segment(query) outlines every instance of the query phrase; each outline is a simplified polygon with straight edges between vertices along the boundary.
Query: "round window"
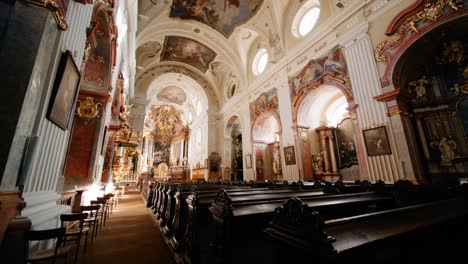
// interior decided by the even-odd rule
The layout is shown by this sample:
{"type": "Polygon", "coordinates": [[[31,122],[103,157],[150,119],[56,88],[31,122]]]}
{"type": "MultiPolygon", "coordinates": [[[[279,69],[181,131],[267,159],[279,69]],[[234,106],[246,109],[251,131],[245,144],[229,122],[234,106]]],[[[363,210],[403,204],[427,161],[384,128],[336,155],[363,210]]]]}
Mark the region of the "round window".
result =
{"type": "Polygon", "coordinates": [[[253,70],[254,74],[258,75],[262,73],[265,69],[267,65],[269,56],[266,50],[267,49],[261,49],[256,55],[253,64],[253,70]]]}
{"type": "Polygon", "coordinates": [[[310,32],[314,26],[318,18],[320,13],[320,9],[317,7],[313,7],[308,10],[302,17],[299,24],[299,35],[304,36],[310,32]]]}
{"type": "Polygon", "coordinates": [[[294,17],[292,24],[292,32],[295,37],[303,37],[309,33],[314,27],[319,17],[320,13],[320,4],[318,0],[310,0],[303,4],[299,9],[294,17]]]}

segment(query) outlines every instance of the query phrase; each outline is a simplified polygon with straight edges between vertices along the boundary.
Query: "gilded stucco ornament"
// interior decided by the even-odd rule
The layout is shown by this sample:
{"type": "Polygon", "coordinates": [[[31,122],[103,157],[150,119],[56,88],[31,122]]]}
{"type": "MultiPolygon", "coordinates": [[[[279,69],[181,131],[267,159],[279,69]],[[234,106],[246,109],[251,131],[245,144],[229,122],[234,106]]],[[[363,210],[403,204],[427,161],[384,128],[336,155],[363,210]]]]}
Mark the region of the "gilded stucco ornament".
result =
{"type": "Polygon", "coordinates": [[[98,116],[100,112],[100,108],[103,104],[94,102],[94,98],[89,96],[84,99],[86,100],[78,100],[78,105],[77,110],[76,110],[79,117],[84,120],[85,124],[89,122],[98,116]]]}
{"type": "Polygon", "coordinates": [[[458,10],[463,8],[463,0],[439,0],[435,1],[427,1],[417,10],[415,14],[405,19],[405,21],[395,33],[389,35],[394,37],[392,39],[388,39],[381,42],[377,45],[375,55],[377,62],[387,63],[387,58],[383,51],[394,46],[398,44],[402,40],[405,35],[413,33],[419,33],[419,29],[420,24],[437,22],[439,18],[443,16],[446,6],[448,6],[454,10],[458,10]]]}
{"type": "Polygon", "coordinates": [[[52,0],[27,0],[25,1],[34,5],[46,8],[50,11],[51,11],[58,26],[61,30],[66,30],[68,29],[68,25],[59,10],[59,4],[52,0]]]}

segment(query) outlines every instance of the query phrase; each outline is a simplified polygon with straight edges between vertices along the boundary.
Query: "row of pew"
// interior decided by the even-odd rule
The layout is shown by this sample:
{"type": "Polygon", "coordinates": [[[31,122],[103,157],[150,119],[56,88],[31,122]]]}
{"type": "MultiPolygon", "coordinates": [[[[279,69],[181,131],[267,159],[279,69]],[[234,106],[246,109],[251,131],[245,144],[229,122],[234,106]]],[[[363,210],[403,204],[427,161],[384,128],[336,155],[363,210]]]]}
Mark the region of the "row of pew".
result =
{"type": "Polygon", "coordinates": [[[366,182],[344,183],[340,181],[333,183],[315,181],[317,182],[277,183],[273,182],[238,184],[226,184],[222,182],[202,183],[186,183],[156,182],[149,190],[149,198],[147,206],[151,208],[177,263],[257,263],[267,261],[271,263],[283,263],[293,260],[299,261],[305,257],[316,259],[318,263],[328,263],[339,262],[345,259],[360,256],[359,252],[374,253],[373,261],[377,263],[380,258],[386,261],[392,258],[410,255],[409,253],[402,254],[400,248],[393,250],[401,253],[374,254],[386,248],[377,244],[394,239],[409,236],[408,241],[442,232],[434,227],[451,223],[454,228],[456,221],[465,220],[468,216],[468,207],[466,203],[466,188],[454,188],[427,186],[416,186],[407,181],[400,181],[391,186],[381,182],[373,184],[366,182]]]}

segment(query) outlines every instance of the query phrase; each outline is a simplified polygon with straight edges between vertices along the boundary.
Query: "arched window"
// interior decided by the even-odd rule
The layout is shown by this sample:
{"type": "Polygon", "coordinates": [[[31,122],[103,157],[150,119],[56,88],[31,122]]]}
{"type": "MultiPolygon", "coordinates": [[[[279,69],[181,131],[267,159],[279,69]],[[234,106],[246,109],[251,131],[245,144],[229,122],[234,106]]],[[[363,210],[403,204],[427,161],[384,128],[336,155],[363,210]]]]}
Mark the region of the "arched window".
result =
{"type": "Polygon", "coordinates": [[[320,9],[319,2],[315,0],[308,1],[299,9],[294,18],[292,26],[292,32],[294,36],[299,37],[303,37],[311,31],[315,25],[319,17],[320,13],[320,9]]]}
{"type": "Polygon", "coordinates": [[[258,75],[262,73],[265,69],[268,62],[268,57],[269,59],[268,53],[266,49],[260,49],[255,56],[252,67],[253,71],[254,74],[258,75]]]}

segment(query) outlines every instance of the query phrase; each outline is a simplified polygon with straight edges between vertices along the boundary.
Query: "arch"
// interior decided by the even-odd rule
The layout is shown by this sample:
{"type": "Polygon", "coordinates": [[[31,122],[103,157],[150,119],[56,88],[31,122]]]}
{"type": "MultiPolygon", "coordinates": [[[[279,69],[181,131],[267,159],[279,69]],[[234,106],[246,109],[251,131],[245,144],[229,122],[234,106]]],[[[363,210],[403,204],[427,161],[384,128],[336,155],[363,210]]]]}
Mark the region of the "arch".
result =
{"type": "Polygon", "coordinates": [[[307,97],[309,93],[313,92],[317,89],[324,86],[333,87],[339,89],[346,98],[349,105],[354,101],[354,98],[348,86],[347,86],[339,79],[335,78],[329,75],[328,76],[324,76],[322,80],[324,82],[319,82],[312,85],[304,88],[300,90],[298,94],[294,99],[292,104],[293,108],[293,122],[297,123],[299,108],[302,104],[303,100],[307,97]]]}
{"type": "Polygon", "coordinates": [[[138,47],[147,42],[152,41],[157,41],[163,44],[165,35],[173,35],[195,39],[197,39],[205,45],[213,49],[218,55],[223,54],[227,55],[222,57],[224,62],[227,62],[235,72],[235,76],[240,76],[241,85],[244,86],[247,82],[245,75],[240,73],[245,72],[242,68],[243,64],[239,55],[239,52],[233,50],[225,38],[210,27],[204,24],[198,23],[194,27],[194,24],[186,21],[180,21],[176,23],[172,20],[161,23],[156,23],[146,26],[143,30],[138,32],[136,43],[138,47]],[[203,30],[203,34],[195,33],[193,29],[200,28],[203,30]],[[180,25],[181,23],[185,26],[182,29],[180,25]]]}
{"type": "Polygon", "coordinates": [[[331,103],[344,97],[344,98],[349,99],[343,94],[342,90],[333,85],[325,85],[327,84],[318,86],[303,96],[298,107],[296,123],[298,127],[317,127],[321,125],[321,121],[329,121],[325,115],[325,111],[327,110],[331,103]],[[322,115],[317,115],[317,113],[322,113],[322,115]],[[311,112],[312,106],[314,113],[311,112]]]}
{"type": "Polygon", "coordinates": [[[265,111],[258,116],[253,123],[251,130],[251,136],[252,142],[272,143],[276,140],[274,136],[270,135],[266,135],[262,137],[259,133],[261,132],[259,131],[255,131],[256,127],[262,122],[266,121],[270,121],[264,125],[272,124],[272,117],[276,122],[276,128],[279,129],[273,133],[275,133],[279,134],[278,135],[282,133],[282,128],[280,119],[278,115],[275,111],[269,110],[265,111]]]}
{"type": "Polygon", "coordinates": [[[213,86],[204,76],[183,66],[175,66],[171,64],[162,64],[160,65],[151,67],[137,78],[135,89],[135,96],[139,97],[148,98],[150,90],[151,84],[155,82],[159,78],[167,74],[178,74],[184,76],[183,78],[185,78],[191,82],[196,82],[199,87],[203,90],[205,94],[207,99],[206,103],[209,108],[215,109],[219,109],[220,105],[217,95],[213,86]]]}
{"type": "Polygon", "coordinates": [[[224,126],[224,138],[230,138],[231,135],[230,135],[232,127],[233,124],[237,121],[241,127],[242,130],[242,120],[239,114],[232,114],[225,122],[223,128],[224,126]]]}
{"type": "Polygon", "coordinates": [[[256,180],[263,180],[267,179],[272,180],[282,180],[282,172],[280,148],[281,143],[280,141],[282,130],[280,119],[277,112],[273,110],[267,110],[260,113],[252,123],[251,130],[251,136],[253,159],[255,177],[256,180]]]}
{"type": "MultiPolygon", "coordinates": [[[[406,140],[415,139],[411,142],[414,147],[411,154],[418,158],[412,159],[413,164],[420,172],[421,179],[431,182],[448,181],[456,180],[465,176],[468,163],[464,158],[468,156],[468,146],[465,139],[465,133],[468,129],[468,124],[463,121],[465,107],[460,109],[458,103],[466,98],[468,61],[464,45],[468,40],[468,35],[459,33],[468,30],[468,16],[465,14],[449,20],[442,24],[435,23],[421,35],[414,39],[408,40],[406,48],[400,52],[393,65],[389,79],[395,87],[407,94],[407,100],[399,102],[399,106],[408,113],[409,126],[405,130],[406,140]]],[[[393,130],[400,129],[396,126],[393,130]]]]}
{"type": "Polygon", "coordinates": [[[423,21],[422,26],[416,28],[411,28],[410,23],[404,23],[401,21],[406,20],[411,21],[415,19],[417,13],[423,11],[426,1],[424,0],[420,0],[404,10],[391,21],[386,31],[387,36],[393,36],[393,39],[388,39],[381,42],[376,49],[376,60],[379,62],[386,63],[385,69],[383,75],[380,80],[382,88],[394,84],[392,78],[397,63],[401,58],[405,51],[418,40],[436,28],[446,23],[468,16],[468,8],[456,10],[450,8],[445,14],[431,22],[423,21]]]}

